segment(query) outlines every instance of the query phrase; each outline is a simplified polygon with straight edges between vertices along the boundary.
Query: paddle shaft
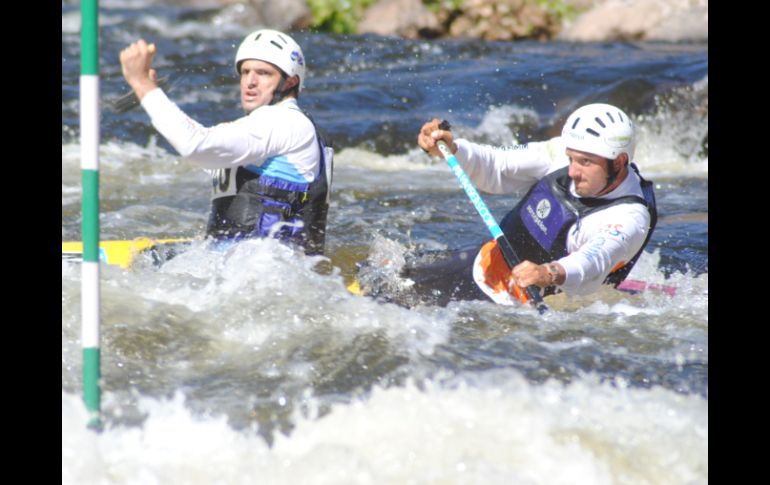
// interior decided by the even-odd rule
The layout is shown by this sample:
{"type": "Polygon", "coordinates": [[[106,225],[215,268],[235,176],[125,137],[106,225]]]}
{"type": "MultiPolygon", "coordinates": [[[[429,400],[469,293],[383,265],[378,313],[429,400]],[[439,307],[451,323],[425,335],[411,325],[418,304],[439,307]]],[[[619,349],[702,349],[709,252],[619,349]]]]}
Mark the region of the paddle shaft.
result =
{"type": "MultiPolygon", "coordinates": [[[[114,112],[121,114],[125,113],[135,108],[141,104],[135,92],[131,89],[130,91],[107,103],[111,106],[114,112]]],[[[156,80],[157,86],[167,92],[169,92],[171,88],[169,84],[169,75],[156,80]]],[[[148,44],[148,51],[153,54],[156,50],[156,47],[154,43],[148,44]]]]}
{"type": "MultiPolygon", "coordinates": [[[[507,239],[478,192],[445,142],[440,139],[437,143],[439,149],[452,171],[457,178],[498,245],[510,270],[521,262],[507,239]]],[[[539,289],[536,285],[531,285],[524,290],[541,315],[549,309],[544,303],[540,294],[539,289]]]]}

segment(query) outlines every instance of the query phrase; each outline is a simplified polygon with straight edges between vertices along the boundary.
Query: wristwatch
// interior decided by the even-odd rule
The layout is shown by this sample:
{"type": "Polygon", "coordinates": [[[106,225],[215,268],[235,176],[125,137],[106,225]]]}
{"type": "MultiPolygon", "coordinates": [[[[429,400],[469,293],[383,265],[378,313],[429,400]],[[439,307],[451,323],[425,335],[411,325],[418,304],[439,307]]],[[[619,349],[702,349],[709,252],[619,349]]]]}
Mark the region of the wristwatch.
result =
{"type": "Polygon", "coordinates": [[[560,275],[560,273],[558,267],[553,263],[549,263],[545,265],[548,272],[551,276],[551,280],[550,284],[552,285],[556,285],[556,282],[560,275]]]}

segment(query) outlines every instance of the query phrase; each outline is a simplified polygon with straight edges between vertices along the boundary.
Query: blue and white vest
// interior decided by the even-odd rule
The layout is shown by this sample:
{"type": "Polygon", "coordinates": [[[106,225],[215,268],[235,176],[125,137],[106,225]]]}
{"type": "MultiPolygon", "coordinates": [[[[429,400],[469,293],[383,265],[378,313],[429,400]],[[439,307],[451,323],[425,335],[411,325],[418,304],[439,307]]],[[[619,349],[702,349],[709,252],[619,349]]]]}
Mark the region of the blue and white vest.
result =
{"type": "MultiPolygon", "coordinates": [[[[652,182],[642,178],[634,163],[630,165],[640,178],[644,198],[631,195],[609,200],[573,196],[569,190],[570,179],[567,166],[546,176],[530,189],[524,197],[503,219],[499,225],[521,260],[527,260],[541,264],[567,256],[567,238],[569,229],[575,222],[591,213],[619,204],[632,203],[642,203],[650,212],[650,227],[644,243],[638,252],[625,265],[609,274],[603,283],[617,286],[625,279],[640,256],[649,241],[657,222],[657,212],[652,182]]],[[[545,289],[545,294],[552,294],[556,290],[553,286],[545,289]]]]}
{"type": "Polygon", "coordinates": [[[219,239],[238,239],[266,237],[271,236],[303,248],[308,255],[323,254],[333,168],[333,148],[328,146],[316,130],[320,156],[320,168],[318,177],[312,183],[291,181],[277,176],[268,175],[259,167],[252,165],[216,170],[212,182],[214,191],[206,235],[219,239]]]}

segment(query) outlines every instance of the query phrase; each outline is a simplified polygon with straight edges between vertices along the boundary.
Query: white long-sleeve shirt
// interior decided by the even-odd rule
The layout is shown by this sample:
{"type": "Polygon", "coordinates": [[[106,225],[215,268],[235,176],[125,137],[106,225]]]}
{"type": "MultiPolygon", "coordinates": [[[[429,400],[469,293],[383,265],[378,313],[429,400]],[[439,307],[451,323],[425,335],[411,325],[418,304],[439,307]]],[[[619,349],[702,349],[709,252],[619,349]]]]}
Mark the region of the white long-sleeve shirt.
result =
{"type": "Polygon", "coordinates": [[[319,173],[319,148],[313,123],[299,109],[296,99],[288,98],[275,105],[263,106],[232,122],[221,123],[211,127],[205,127],[188,116],[158,88],[147,93],[140,103],[151,118],[152,124],[168,141],[181,156],[206,169],[219,169],[253,165],[269,175],[295,182],[313,182],[319,173]]]}
{"type": "MultiPolygon", "coordinates": [[[[641,204],[619,204],[592,213],[580,219],[570,227],[567,240],[568,255],[557,260],[566,270],[566,280],[560,287],[565,293],[575,295],[588,294],[597,290],[610,272],[621,264],[629,261],[641,248],[646,238],[650,221],[650,212],[641,204]]],[[[548,174],[570,164],[565,152],[566,148],[562,139],[558,137],[544,142],[537,142],[504,148],[475,144],[463,139],[454,140],[457,146],[456,158],[476,187],[490,193],[501,194],[527,190],[548,174]]],[[[633,170],[629,170],[628,177],[611,192],[598,198],[610,200],[629,195],[643,196],[639,178],[633,170]]],[[[570,182],[570,194],[579,197],[574,190],[574,183],[570,182]]],[[[489,295],[488,288],[482,288],[489,295]]],[[[477,255],[476,266],[480,262],[477,255]]]]}

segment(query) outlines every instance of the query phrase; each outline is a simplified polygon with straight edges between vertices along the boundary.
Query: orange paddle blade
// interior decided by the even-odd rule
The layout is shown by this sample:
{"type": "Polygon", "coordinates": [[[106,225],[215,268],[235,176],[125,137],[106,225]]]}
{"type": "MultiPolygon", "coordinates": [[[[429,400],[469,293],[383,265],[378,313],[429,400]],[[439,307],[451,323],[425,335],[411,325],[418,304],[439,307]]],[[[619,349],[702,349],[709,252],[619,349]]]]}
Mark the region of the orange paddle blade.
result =
{"type": "Polygon", "coordinates": [[[505,291],[511,293],[515,298],[523,303],[527,303],[530,299],[525,290],[511,283],[511,270],[508,266],[496,240],[492,240],[483,245],[480,251],[480,259],[479,261],[484,273],[484,283],[496,292],[505,291]]]}

